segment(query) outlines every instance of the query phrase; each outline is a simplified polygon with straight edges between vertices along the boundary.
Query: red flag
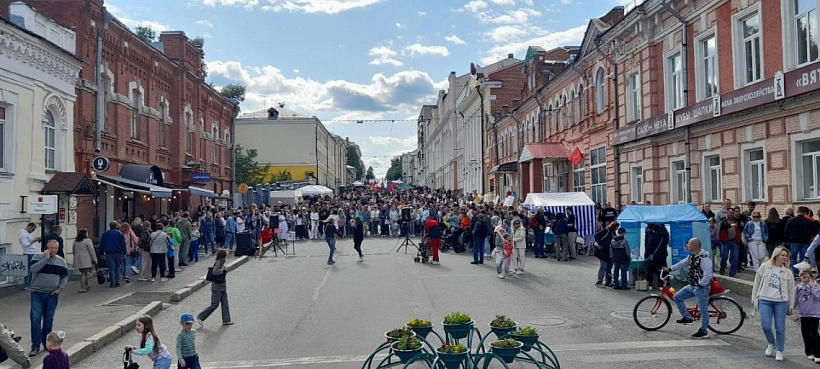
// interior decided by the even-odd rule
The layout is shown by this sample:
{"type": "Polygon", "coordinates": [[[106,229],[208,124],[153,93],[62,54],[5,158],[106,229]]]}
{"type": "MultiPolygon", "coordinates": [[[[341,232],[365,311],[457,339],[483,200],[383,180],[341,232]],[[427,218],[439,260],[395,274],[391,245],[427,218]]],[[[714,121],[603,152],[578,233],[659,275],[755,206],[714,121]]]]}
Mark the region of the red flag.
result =
{"type": "Polygon", "coordinates": [[[576,165],[580,164],[584,159],[584,157],[580,150],[576,147],[569,157],[569,161],[576,165]]]}
{"type": "Polygon", "coordinates": [[[393,191],[395,187],[395,182],[390,182],[388,189],[388,190],[393,191]]]}

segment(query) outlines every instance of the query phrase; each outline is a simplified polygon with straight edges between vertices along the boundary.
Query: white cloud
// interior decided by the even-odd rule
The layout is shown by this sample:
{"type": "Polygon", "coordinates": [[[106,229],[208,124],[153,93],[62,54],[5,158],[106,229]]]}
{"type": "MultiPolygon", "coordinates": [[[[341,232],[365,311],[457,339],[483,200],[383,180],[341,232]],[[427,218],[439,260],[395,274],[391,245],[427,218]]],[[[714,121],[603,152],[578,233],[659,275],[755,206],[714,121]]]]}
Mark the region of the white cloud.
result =
{"type": "Polygon", "coordinates": [[[560,0],[561,4],[566,5],[572,4],[574,2],[571,0],[560,0]]]}
{"type": "Polygon", "coordinates": [[[466,43],[465,41],[460,38],[456,35],[452,34],[454,35],[447,36],[446,35],[445,40],[454,44],[459,45],[465,45],[466,43]]]}
{"type": "Polygon", "coordinates": [[[207,20],[200,20],[195,22],[196,24],[212,28],[214,27],[214,24],[211,22],[207,20]]]}
{"type": "Polygon", "coordinates": [[[494,3],[500,5],[513,5],[515,4],[515,0],[490,0],[494,3]]]}
{"type": "Polygon", "coordinates": [[[158,34],[162,32],[168,31],[172,28],[168,26],[168,25],[154,21],[146,20],[135,20],[126,16],[122,10],[115,6],[111,5],[106,5],[107,9],[111,14],[128,27],[133,30],[136,26],[149,27],[158,34]]]}
{"type": "Polygon", "coordinates": [[[300,70],[298,69],[293,69],[293,72],[296,73],[300,73],[300,70]]]}
{"type": "Polygon", "coordinates": [[[481,10],[488,8],[489,5],[484,1],[482,0],[472,0],[467,3],[460,9],[458,10],[466,10],[475,13],[481,10]]]}
{"type": "Polygon", "coordinates": [[[543,35],[533,38],[520,41],[515,41],[502,44],[497,44],[493,46],[487,51],[486,56],[482,58],[481,62],[485,64],[490,64],[506,57],[508,53],[522,54],[530,46],[540,46],[547,50],[560,46],[567,45],[578,45],[582,40],[588,25],[584,24],[580,26],[559,32],[547,32],[543,35]]]}
{"type": "Polygon", "coordinates": [[[399,22],[395,23],[396,28],[401,29],[406,29],[407,27],[407,25],[402,23],[397,23],[399,22]]]}
{"type": "Polygon", "coordinates": [[[519,8],[521,9],[511,10],[504,14],[497,14],[489,12],[480,12],[474,15],[480,22],[490,24],[517,24],[528,23],[532,17],[533,18],[541,16],[540,12],[531,8],[519,8]]]}
{"type": "Polygon", "coordinates": [[[532,28],[525,25],[521,26],[517,25],[503,25],[495,28],[485,33],[485,35],[490,41],[498,43],[501,42],[507,42],[519,40],[522,36],[531,35],[532,28]]]}
{"type": "Polygon", "coordinates": [[[416,43],[405,47],[402,50],[402,54],[411,56],[424,55],[430,55],[449,56],[449,50],[444,46],[427,46],[416,43]]]}
{"type": "Polygon", "coordinates": [[[367,138],[372,144],[377,145],[381,145],[385,146],[392,145],[400,145],[403,147],[412,148],[416,147],[418,141],[416,136],[411,136],[404,138],[391,137],[377,136],[371,136],[367,138]]]}
{"type": "MultiPolygon", "coordinates": [[[[353,9],[366,7],[386,0],[287,0],[280,2],[271,2],[271,5],[261,7],[261,9],[268,11],[281,12],[281,11],[294,12],[317,13],[336,14],[353,9]]],[[[235,0],[227,0],[230,1],[237,1],[235,0]]]]}
{"type": "Polygon", "coordinates": [[[202,0],[203,4],[207,6],[213,7],[220,6],[241,6],[247,9],[251,9],[259,4],[259,0],[202,0]]]}
{"type": "Polygon", "coordinates": [[[208,40],[206,39],[211,39],[213,36],[208,32],[204,32],[201,36],[202,38],[208,40]]]}
{"type": "Polygon", "coordinates": [[[378,46],[372,48],[368,51],[368,55],[375,58],[368,64],[373,65],[386,65],[401,66],[404,64],[395,58],[398,54],[397,52],[386,46],[378,46]]]}
{"type": "Polygon", "coordinates": [[[427,15],[427,13],[423,11],[421,11],[417,12],[418,17],[419,16],[423,16],[422,17],[427,15]]]}

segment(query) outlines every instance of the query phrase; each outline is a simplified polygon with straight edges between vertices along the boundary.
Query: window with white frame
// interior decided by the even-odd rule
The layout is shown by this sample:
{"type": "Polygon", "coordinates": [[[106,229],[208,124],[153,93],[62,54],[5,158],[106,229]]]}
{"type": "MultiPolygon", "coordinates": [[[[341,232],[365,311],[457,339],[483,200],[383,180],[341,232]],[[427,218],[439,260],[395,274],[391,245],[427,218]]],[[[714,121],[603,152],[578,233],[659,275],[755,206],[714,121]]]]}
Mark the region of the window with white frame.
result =
{"type": "Polygon", "coordinates": [[[604,68],[601,67],[597,70],[595,79],[596,95],[596,114],[602,114],[604,111],[606,103],[605,101],[606,97],[606,76],[604,68]]]}
{"type": "Polygon", "coordinates": [[[802,173],[798,172],[798,175],[803,175],[800,182],[802,191],[802,199],[820,199],[820,140],[802,142],[798,144],[800,151],[800,166],[802,173]]]}
{"type": "Polygon", "coordinates": [[[547,163],[543,165],[543,172],[544,178],[542,186],[544,192],[552,192],[556,190],[554,182],[555,178],[553,172],[553,163],[547,163]]]}
{"type": "Polygon", "coordinates": [[[764,152],[762,148],[757,148],[746,151],[745,156],[747,168],[746,183],[746,197],[751,201],[765,201],[765,167],[764,152]]]}
{"type": "Polygon", "coordinates": [[[641,78],[639,72],[634,72],[627,77],[627,122],[633,122],[642,119],[641,106],[641,78]]]}
{"type": "Polygon", "coordinates": [[[587,106],[586,105],[586,92],[583,85],[579,85],[578,91],[579,107],[579,120],[585,119],[587,106]]]}
{"type": "Polygon", "coordinates": [[[46,111],[45,115],[44,128],[45,164],[45,169],[50,170],[57,170],[56,158],[57,156],[56,124],[54,116],[50,111],[46,111]]]}
{"type": "Polygon", "coordinates": [[[193,134],[192,132],[193,122],[193,118],[191,113],[185,113],[185,119],[184,140],[185,152],[188,154],[192,153],[193,134]]]}
{"type": "Polygon", "coordinates": [[[585,192],[585,172],[584,163],[583,161],[579,164],[573,166],[573,192],[585,192]]]}
{"type": "Polygon", "coordinates": [[[160,114],[160,118],[158,124],[158,131],[159,147],[167,147],[166,126],[166,106],[164,102],[161,102],[159,106],[160,114]]]}
{"type": "Polygon", "coordinates": [[[678,203],[683,203],[687,202],[687,177],[685,169],[685,164],[683,160],[678,160],[676,161],[672,161],[671,166],[671,176],[672,180],[671,185],[672,185],[671,192],[671,201],[673,204],[678,203]]]}
{"type": "Polygon", "coordinates": [[[606,147],[600,147],[590,151],[590,171],[591,199],[595,202],[603,204],[607,202],[606,193],[606,147]]]}
{"type": "Polygon", "coordinates": [[[132,109],[131,113],[130,136],[134,139],[139,140],[139,135],[140,131],[139,127],[140,109],[142,97],[139,90],[132,90],[132,109]]]}
{"type": "Polygon", "coordinates": [[[721,159],[719,155],[704,156],[704,197],[707,202],[718,202],[722,201],[722,185],[721,181],[722,175],[722,170],[721,159]]]}
{"type": "Polygon", "coordinates": [[[668,57],[666,65],[667,83],[667,110],[675,110],[684,107],[685,103],[684,98],[685,81],[683,79],[683,66],[681,53],[679,52],[668,57]]]}
{"type": "Polygon", "coordinates": [[[6,139],[7,137],[6,108],[0,105],[0,171],[4,172],[8,172],[10,170],[6,164],[6,156],[5,154],[7,147],[6,139]]]}
{"type": "Polygon", "coordinates": [[[643,204],[643,171],[641,166],[633,167],[631,173],[631,200],[639,204],[643,204]]]}
{"type": "Polygon", "coordinates": [[[701,100],[711,98],[718,94],[718,73],[716,36],[713,34],[699,41],[698,45],[697,54],[698,61],[697,70],[699,75],[699,79],[697,86],[701,100]]]}
{"type": "Polygon", "coordinates": [[[742,86],[759,81],[763,78],[763,71],[762,36],[762,31],[760,27],[760,17],[758,12],[755,12],[742,18],[738,19],[738,47],[740,54],[739,63],[742,86]]]}
{"type": "Polygon", "coordinates": [[[817,0],[793,0],[794,15],[794,27],[796,46],[796,57],[798,66],[810,63],[818,60],[817,29],[817,0]]]}

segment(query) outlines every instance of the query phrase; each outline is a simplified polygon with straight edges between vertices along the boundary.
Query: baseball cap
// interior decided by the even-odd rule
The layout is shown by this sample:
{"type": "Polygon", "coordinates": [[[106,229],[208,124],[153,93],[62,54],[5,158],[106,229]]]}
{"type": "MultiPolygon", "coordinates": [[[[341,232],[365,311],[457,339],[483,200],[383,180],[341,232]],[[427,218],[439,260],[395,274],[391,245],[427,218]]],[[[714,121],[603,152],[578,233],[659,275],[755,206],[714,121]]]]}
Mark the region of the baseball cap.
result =
{"type": "Polygon", "coordinates": [[[180,320],[182,325],[183,324],[190,324],[194,323],[194,317],[193,315],[189,313],[184,313],[186,314],[182,314],[180,320]]]}
{"type": "Polygon", "coordinates": [[[617,233],[622,234],[628,233],[627,232],[625,228],[619,228],[617,232],[617,233]]]}

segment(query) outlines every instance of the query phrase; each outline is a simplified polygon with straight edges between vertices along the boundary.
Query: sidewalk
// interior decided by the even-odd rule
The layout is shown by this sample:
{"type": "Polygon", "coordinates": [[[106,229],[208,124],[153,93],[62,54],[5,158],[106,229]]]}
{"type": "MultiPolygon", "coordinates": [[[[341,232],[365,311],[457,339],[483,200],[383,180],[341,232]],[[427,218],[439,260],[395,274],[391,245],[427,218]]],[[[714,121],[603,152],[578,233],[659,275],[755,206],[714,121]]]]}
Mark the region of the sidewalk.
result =
{"type": "MultiPolygon", "coordinates": [[[[175,292],[195,283],[199,280],[203,281],[208,267],[212,266],[213,254],[200,255],[199,263],[191,263],[180,272],[175,273],[177,277],[166,282],[139,282],[133,277],[131,283],[122,282],[120,288],[109,288],[108,284],[98,285],[95,278],[90,282],[92,286],[90,292],[79,294],[79,281],[69,281],[65,290],[61,293],[52,329],[65,331],[67,335],[62,348],[67,351],[75,345],[119,323],[145,308],[153,301],[171,302],[171,295],[175,292]]],[[[21,346],[28,352],[31,348],[30,335],[30,294],[20,288],[19,292],[11,294],[0,299],[0,323],[15,331],[18,336],[22,336],[21,346]]],[[[32,358],[33,367],[40,366],[47,353],[44,349],[38,355],[32,358]]],[[[229,256],[228,263],[238,261],[237,266],[246,259],[229,256]]],[[[155,304],[144,311],[160,311],[162,306],[155,304]]]]}

